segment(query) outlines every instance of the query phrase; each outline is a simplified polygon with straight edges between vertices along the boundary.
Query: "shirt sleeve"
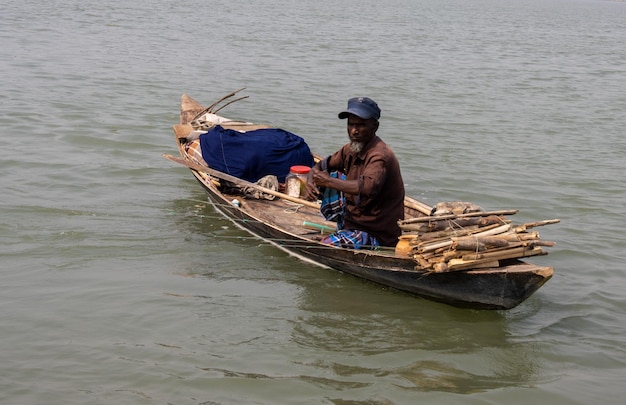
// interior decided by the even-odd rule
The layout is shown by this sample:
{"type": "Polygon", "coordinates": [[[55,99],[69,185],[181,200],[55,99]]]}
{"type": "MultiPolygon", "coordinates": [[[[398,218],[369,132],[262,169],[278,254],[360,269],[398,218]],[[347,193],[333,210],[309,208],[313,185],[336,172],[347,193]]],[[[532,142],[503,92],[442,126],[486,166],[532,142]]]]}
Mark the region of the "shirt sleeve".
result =
{"type": "MultiPolygon", "coordinates": [[[[344,172],[345,170],[344,163],[345,165],[344,154],[344,148],[341,148],[336,152],[326,158],[326,168],[325,168],[327,172],[338,171],[344,172]]],[[[323,162],[321,168],[324,168],[324,164],[323,162]]]]}

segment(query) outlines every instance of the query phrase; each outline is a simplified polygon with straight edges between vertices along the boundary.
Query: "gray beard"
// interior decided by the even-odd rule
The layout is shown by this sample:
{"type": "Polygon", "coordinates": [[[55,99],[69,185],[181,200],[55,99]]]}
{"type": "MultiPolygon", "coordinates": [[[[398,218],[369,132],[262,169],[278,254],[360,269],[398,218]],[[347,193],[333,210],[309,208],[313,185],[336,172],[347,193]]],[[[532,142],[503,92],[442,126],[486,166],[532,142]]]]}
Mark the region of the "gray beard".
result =
{"type": "Polygon", "coordinates": [[[350,152],[357,154],[361,152],[364,146],[364,144],[360,142],[356,142],[352,141],[354,142],[350,142],[349,147],[350,152]]]}

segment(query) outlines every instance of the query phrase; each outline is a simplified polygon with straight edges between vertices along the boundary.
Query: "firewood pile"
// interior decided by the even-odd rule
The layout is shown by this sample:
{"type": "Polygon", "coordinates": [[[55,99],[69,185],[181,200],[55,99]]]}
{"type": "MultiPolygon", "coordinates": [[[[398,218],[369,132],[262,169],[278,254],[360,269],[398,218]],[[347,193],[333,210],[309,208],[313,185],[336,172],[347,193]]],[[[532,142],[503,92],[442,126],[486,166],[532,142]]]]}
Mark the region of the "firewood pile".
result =
{"type": "Polygon", "coordinates": [[[557,219],[515,225],[508,217],[515,214],[518,210],[485,211],[473,204],[464,202],[445,202],[436,204],[431,215],[398,221],[403,233],[396,249],[397,254],[406,254],[414,258],[419,269],[435,272],[457,271],[499,266],[500,260],[520,258],[548,254],[542,247],[553,247],[555,242],[541,240],[539,234],[531,229],[541,226],[558,223],[557,219]]]}

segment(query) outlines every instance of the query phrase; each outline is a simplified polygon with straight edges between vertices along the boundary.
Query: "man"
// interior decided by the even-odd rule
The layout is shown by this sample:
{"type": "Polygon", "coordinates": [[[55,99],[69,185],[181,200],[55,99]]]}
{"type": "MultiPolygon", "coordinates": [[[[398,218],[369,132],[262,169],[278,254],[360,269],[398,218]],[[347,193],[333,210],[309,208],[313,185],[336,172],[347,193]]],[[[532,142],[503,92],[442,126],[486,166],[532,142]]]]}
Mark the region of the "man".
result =
{"type": "Polygon", "coordinates": [[[339,246],[357,248],[374,248],[378,246],[395,246],[401,233],[397,221],[404,218],[404,199],[405,193],[398,160],[392,150],[375,134],[379,127],[380,109],[372,99],[365,97],[358,97],[348,100],[347,109],[338,114],[339,119],[347,119],[347,130],[350,142],[332,155],[315,165],[309,175],[307,186],[307,198],[319,198],[321,194],[318,187],[340,191],[346,199],[343,208],[343,218],[339,222],[338,231],[326,238],[323,242],[339,246]],[[336,171],[345,174],[345,179],[330,175],[336,171]]]}

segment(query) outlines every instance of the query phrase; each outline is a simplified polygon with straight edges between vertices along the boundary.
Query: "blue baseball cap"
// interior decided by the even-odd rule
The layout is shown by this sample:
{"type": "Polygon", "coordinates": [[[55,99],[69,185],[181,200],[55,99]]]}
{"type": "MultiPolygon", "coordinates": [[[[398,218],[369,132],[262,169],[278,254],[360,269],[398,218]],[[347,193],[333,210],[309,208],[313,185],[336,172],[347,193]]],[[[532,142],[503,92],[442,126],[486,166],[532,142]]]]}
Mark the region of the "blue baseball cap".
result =
{"type": "Polygon", "coordinates": [[[369,98],[365,97],[356,97],[348,100],[347,109],[343,111],[338,114],[338,118],[343,119],[347,118],[349,114],[355,115],[363,119],[370,119],[379,120],[381,111],[376,102],[369,98]]]}

